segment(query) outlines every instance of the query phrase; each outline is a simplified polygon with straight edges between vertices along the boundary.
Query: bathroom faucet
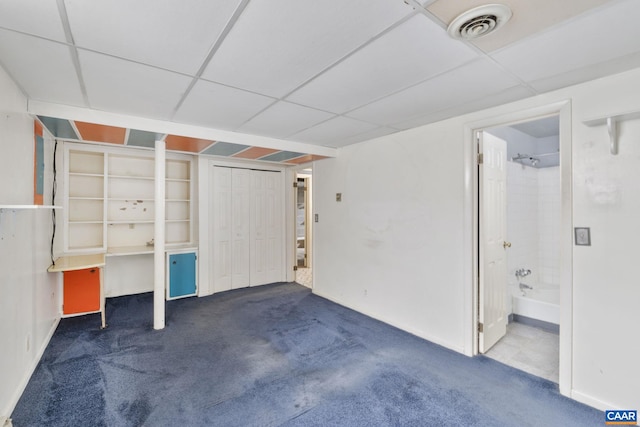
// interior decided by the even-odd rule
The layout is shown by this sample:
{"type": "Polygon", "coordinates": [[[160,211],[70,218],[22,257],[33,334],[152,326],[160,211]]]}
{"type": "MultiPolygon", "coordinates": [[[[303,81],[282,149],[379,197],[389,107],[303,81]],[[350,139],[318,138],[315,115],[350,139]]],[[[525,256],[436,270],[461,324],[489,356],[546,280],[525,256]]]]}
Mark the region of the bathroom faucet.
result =
{"type": "Polygon", "coordinates": [[[528,285],[524,283],[519,283],[519,287],[521,291],[528,290],[532,290],[533,288],[533,287],[528,285]]]}
{"type": "Polygon", "coordinates": [[[529,269],[519,268],[521,269],[516,270],[515,272],[515,276],[518,278],[522,278],[527,276],[531,274],[531,270],[529,269]]]}

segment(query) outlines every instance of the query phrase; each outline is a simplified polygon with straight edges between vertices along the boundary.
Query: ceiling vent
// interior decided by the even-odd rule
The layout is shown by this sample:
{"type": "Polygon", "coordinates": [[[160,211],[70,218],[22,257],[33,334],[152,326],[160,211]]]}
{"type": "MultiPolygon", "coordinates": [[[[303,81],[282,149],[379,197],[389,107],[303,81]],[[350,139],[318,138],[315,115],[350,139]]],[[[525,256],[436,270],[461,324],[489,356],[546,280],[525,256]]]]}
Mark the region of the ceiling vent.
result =
{"type": "Polygon", "coordinates": [[[490,4],[471,9],[459,15],[452,21],[447,30],[450,36],[456,39],[465,40],[471,40],[485,36],[495,31],[507,22],[511,18],[512,14],[511,10],[506,6],[501,4],[490,4]]]}

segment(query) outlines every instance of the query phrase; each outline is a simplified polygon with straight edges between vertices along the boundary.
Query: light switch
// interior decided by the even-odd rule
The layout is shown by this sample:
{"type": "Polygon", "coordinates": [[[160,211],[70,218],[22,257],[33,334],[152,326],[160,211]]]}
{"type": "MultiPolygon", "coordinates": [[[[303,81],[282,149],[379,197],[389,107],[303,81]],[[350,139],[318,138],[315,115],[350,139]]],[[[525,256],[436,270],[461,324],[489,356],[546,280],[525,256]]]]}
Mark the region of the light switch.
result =
{"type": "Polygon", "coordinates": [[[574,228],[575,238],[575,245],[590,246],[590,228],[588,227],[576,227],[574,228]]]}

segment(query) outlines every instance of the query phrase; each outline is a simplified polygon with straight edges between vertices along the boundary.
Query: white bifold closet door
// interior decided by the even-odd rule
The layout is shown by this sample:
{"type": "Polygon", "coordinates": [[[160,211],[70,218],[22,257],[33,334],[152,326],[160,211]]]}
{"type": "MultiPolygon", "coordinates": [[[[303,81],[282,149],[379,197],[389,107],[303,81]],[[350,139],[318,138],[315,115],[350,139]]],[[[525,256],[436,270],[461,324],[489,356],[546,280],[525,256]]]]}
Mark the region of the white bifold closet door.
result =
{"type": "Polygon", "coordinates": [[[280,172],[262,171],[214,166],[210,178],[210,187],[214,190],[209,202],[211,243],[214,292],[276,282],[282,280],[282,189],[280,172]]]}

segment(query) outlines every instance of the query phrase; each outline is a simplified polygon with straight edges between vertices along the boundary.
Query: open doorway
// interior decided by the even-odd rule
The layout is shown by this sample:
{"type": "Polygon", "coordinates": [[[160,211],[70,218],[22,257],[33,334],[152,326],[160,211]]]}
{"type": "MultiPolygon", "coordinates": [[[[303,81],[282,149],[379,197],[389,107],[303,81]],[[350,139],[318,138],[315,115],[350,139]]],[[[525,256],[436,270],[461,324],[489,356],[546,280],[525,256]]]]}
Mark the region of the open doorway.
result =
{"type": "Polygon", "coordinates": [[[561,280],[560,248],[561,226],[560,119],[555,115],[510,125],[486,128],[478,133],[478,149],[482,156],[478,170],[478,266],[479,270],[478,311],[479,326],[478,341],[479,352],[511,366],[558,383],[559,379],[560,284],[561,280]]]}
{"type": "Polygon", "coordinates": [[[296,262],[295,281],[300,284],[307,287],[312,288],[313,283],[312,278],[312,258],[311,254],[312,242],[312,223],[311,219],[312,211],[312,168],[306,168],[296,173],[295,206],[295,234],[296,262]]]}

